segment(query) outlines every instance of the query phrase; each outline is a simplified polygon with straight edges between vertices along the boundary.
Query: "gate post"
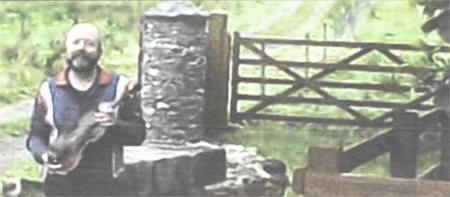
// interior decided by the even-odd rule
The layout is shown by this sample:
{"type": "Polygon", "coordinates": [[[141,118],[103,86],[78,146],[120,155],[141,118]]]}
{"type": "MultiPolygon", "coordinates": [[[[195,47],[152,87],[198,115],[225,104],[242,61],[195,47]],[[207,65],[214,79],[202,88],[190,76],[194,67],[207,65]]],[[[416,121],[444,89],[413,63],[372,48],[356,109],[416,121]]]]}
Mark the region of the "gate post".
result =
{"type": "Polygon", "coordinates": [[[237,103],[238,97],[237,99],[238,93],[238,85],[239,71],[239,67],[240,61],[239,63],[240,43],[240,35],[238,32],[234,32],[233,38],[232,51],[232,56],[231,83],[231,88],[230,109],[230,121],[234,123],[238,122],[239,120],[237,116],[237,103]]]}
{"type": "Polygon", "coordinates": [[[419,119],[417,113],[405,112],[398,112],[394,114],[394,130],[392,144],[390,154],[390,172],[391,176],[395,177],[408,178],[415,178],[416,176],[417,157],[418,137],[419,129],[417,128],[419,125],[418,123],[419,119]]]}
{"type": "Polygon", "coordinates": [[[440,170],[441,170],[439,179],[442,180],[450,181],[450,133],[449,116],[443,111],[442,112],[439,117],[440,118],[441,126],[441,165],[440,170]]]}
{"type": "Polygon", "coordinates": [[[208,60],[209,64],[207,69],[206,78],[205,107],[205,126],[208,128],[205,134],[210,134],[213,132],[226,128],[228,123],[228,103],[229,69],[230,38],[227,32],[227,14],[211,13],[209,19],[208,27],[209,35],[209,45],[208,60]]]}
{"type": "Polygon", "coordinates": [[[148,133],[146,144],[153,140],[185,140],[194,141],[203,139],[205,131],[205,111],[206,73],[210,63],[207,58],[209,44],[206,30],[209,14],[197,8],[181,2],[166,2],[156,8],[142,14],[140,21],[140,79],[142,85],[141,94],[141,106],[148,133]]]}

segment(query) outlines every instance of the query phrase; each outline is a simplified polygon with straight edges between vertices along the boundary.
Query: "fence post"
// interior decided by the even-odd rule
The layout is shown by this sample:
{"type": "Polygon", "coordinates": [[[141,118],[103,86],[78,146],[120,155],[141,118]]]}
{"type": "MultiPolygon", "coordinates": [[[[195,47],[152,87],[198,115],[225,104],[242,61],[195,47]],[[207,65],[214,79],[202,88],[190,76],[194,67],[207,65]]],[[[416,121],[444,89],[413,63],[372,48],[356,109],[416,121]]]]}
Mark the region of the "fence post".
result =
{"type": "Polygon", "coordinates": [[[205,100],[205,123],[207,127],[207,132],[211,132],[226,128],[228,121],[228,96],[229,74],[229,49],[230,41],[227,32],[227,14],[211,13],[208,27],[209,35],[209,67],[207,71],[207,88],[205,93],[206,97],[205,100]]]}
{"type": "Polygon", "coordinates": [[[441,177],[439,177],[441,181],[442,180],[450,181],[450,137],[449,118],[447,114],[442,111],[441,115],[439,116],[441,124],[441,166],[440,168],[441,172],[439,173],[441,177]]]}
{"type": "Polygon", "coordinates": [[[398,112],[394,114],[394,130],[391,149],[390,154],[390,172],[391,176],[395,177],[408,178],[416,178],[417,155],[418,135],[419,132],[418,125],[419,118],[416,113],[406,112],[398,112]]]}
{"type": "Polygon", "coordinates": [[[240,43],[240,35],[238,32],[234,32],[233,39],[233,43],[231,47],[232,49],[232,56],[231,85],[230,114],[230,118],[231,122],[235,123],[239,121],[239,117],[237,117],[237,107],[238,85],[239,71],[239,67],[240,61],[239,63],[240,43]]]}

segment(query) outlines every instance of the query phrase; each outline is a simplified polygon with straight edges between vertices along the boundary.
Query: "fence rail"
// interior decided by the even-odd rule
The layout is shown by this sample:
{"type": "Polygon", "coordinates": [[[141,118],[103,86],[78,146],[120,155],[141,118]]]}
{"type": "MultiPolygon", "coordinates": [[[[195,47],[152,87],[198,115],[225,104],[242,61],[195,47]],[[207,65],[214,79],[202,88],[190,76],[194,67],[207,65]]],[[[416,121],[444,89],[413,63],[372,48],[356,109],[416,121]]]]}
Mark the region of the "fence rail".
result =
{"type": "Polygon", "coordinates": [[[433,50],[445,53],[450,52],[450,47],[425,46],[421,48],[409,45],[401,44],[371,43],[324,41],[278,38],[269,38],[242,36],[236,31],[233,36],[232,55],[231,96],[230,117],[231,122],[240,122],[247,119],[252,119],[317,123],[369,127],[392,127],[393,112],[400,110],[419,110],[424,111],[432,109],[432,105],[426,103],[435,93],[424,87],[415,87],[411,85],[385,82],[350,81],[341,81],[331,80],[326,77],[338,71],[345,72],[359,71],[367,74],[376,73],[405,74],[415,78],[426,73],[437,73],[438,69],[421,67],[416,65],[406,65],[404,60],[391,51],[410,51],[418,53],[429,50],[433,50]],[[269,45],[284,46],[288,45],[304,47],[314,46],[327,47],[335,47],[351,49],[360,49],[347,56],[334,62],[320,62],[289,60],[279,60],[267,52],[269,45]],[[354,119],[331,118],[327,117],[289,116],[281,114],[270,114],[264,110],[270,107],[285,104],[306,104],[334,106],[348,114],[354,119]],[[411,100],[405,100],[401,102],[368,99],[364,100],[338,98],[331,93],[330,89],[336,90],[343,89],[350,89],[356,92],[365,91],[378,91],[384,93],[405,94],[415,91],[417,96],[411,100]],[[366,63],[352,63],[374,51],[391,61],[392,65],[381,65],[366,63]],[[377,117],[368,117],[359,111],[357,107],[367,107],[377,109],[389,109],[389,111],[377,117]],[[239,92],[239,85],[244,85],[249,83],[258,84],[262,88],[259,95],[239,92]],[[259,77],[251,76],[241,76],[240,71],[242,65],[254,67],[261,70],[259,77]],[[280,85],[287,88],[275,94],[268,94],[267,85],[280,85]],[[306,88],[319,96],[311,97],[296,96],[295,93],[306,88]],[[287,77],[271,76],[265,70],[270,67],[275,68],[287,77]],[[258,102],[244,110],[239,110],[239,101],[251,101],[258,102]],[[310,76],[300,75],[298,69],[314,69],[319,71],[310,76]],[[248,54],[255,55],[260,58],[247,58],[248,54]],[[243,52],[248,53],[243,56],[243,52]]]}
{"type": "Polygon", "coordinates": [[[383,50],[385,49],[392,50],[407,50],[414,51],[433,50],[437,48],[442,52],[450,52],[450,47],[442,46],[429,46],[417,47],[405,44],[393,44],[370,42],[356,42],[334,41],[321,41],[300,39],[290,38],[269,38],[259,37],[241,36],[240,38],[241,42],[249,44],[262,43],[266,44],[293,45],[302,45],[317,46],[334,47],[357,48],[371,48],[383,50]]]}

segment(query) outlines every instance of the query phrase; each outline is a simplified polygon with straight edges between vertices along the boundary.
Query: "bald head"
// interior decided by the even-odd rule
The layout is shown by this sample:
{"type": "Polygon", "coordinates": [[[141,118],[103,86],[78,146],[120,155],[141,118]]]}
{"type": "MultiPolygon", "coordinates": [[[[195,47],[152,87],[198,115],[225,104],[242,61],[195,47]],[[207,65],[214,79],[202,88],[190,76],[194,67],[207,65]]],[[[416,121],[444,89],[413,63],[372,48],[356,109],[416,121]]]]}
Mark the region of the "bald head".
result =
{"type": "Polygon", "coordinates": [[[94,26],[90,24],[86,23],[81,23],[75,25],[70,28],[66,35],[66,44],[67,46],[67,42],[72,40],[75,38],[83,38],[90,39],[98,43],[100,43],[100,34],[97,28],[94,26]]]}
{"type": "Polygon", "coordinates": [[[101,44],[100,34],[97,28],[90,24],[85,23],[81,23],[75,25],[67,32],[65,45],[66,47],[67,58],[70,64],[69,65],[73,70],[82,72],[87,71],[91,71],[96,65],[102,53],[101,44]]]}

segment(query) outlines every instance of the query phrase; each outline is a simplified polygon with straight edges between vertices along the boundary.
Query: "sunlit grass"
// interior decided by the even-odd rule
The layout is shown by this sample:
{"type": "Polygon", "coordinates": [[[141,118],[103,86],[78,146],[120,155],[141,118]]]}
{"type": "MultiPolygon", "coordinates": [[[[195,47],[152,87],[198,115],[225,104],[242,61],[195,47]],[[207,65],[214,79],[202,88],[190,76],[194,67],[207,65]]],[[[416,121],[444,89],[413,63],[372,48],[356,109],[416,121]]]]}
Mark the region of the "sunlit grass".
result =
{"type": "Polygon", "coordinates": [[[3,183],[4,182],[8,183],[12,182],[16,180],[24,179],[36,181],[43,181],[43,177],[40,175],[42,174],[41,170],[42,170],[40,166],[30,157],[26,157],[24,158],[20,158],[20,160],[15,161],[11,166],[6,169],[0,171],[0,188],[2,187],[3,183]]]}
{"type": "Polygon", "coordinates": [[[41,181],[42,180],[41,171],[41,166],[36,163],[31,157],[32,156],[28,156],[24,158],[20,158],[20,160],[14,162],[11,166],[4,170],[0,171],[0,179],[3,180],[8,180],[24,178],[25,179],[41,181]]]}

